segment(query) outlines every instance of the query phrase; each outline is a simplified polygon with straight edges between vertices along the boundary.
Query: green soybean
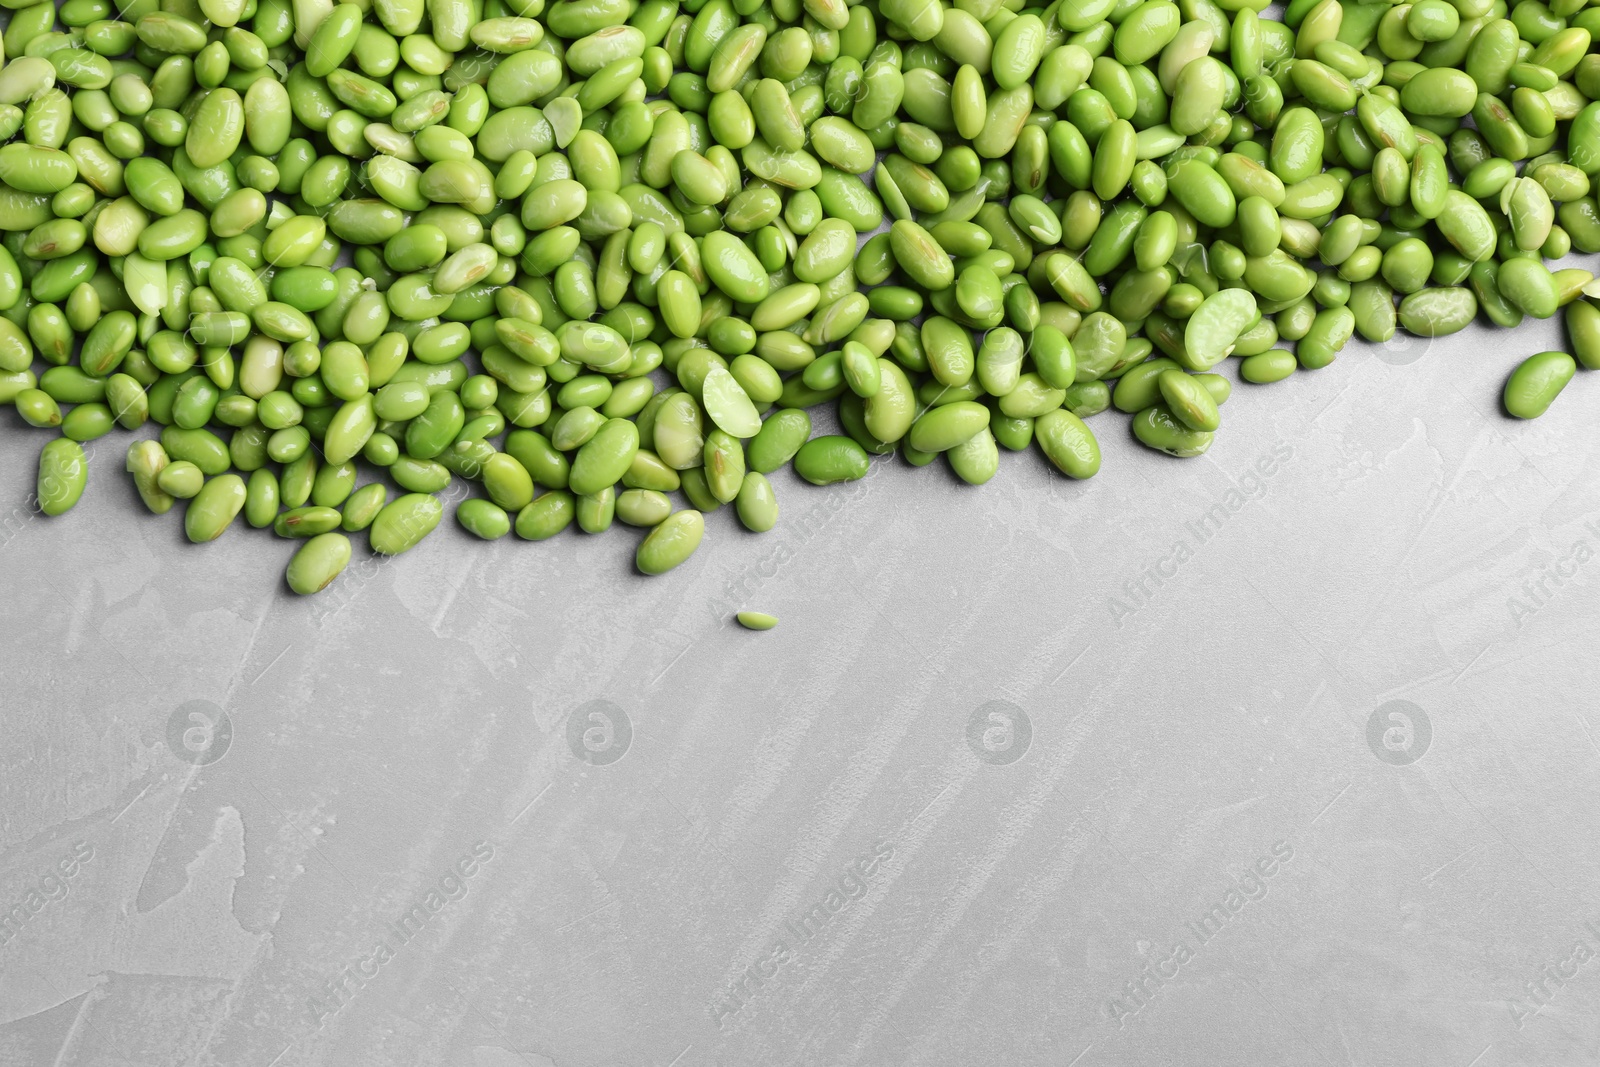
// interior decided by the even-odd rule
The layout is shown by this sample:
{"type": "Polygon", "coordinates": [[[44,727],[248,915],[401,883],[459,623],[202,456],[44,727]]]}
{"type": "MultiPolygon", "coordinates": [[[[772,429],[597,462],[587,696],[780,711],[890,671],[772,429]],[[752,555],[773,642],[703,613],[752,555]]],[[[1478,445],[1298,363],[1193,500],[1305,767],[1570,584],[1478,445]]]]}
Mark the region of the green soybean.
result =
{"type": "Polygon", "coordinates": [[[1576,360],[1566,352],[1548,351],[1529,356],[1512,372],[1504,388],[1503,401],[1506,411],[1517,419],[1533,419],[1543,414],[1576,373],[1576,360]]]}

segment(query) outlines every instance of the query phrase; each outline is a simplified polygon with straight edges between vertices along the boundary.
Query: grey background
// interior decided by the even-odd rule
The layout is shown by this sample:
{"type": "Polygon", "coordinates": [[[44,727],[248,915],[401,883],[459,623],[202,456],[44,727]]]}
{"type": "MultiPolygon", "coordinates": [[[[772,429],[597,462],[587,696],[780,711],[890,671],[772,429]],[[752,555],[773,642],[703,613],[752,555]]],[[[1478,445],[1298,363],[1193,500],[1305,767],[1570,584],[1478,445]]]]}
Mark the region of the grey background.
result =
{"type": "Polygon", "coordinates": [[[1238,386],[1209,456],[1181,462],[1143,450],[1115,412],[1096,417],[1105,469],[1086,484],[1055,476],[1036,452],[1003,456],[1001,475],[982,489],[882,458],[863,483],[820,489],[776,477],[783,518],[770,535],[747,535],[725,507],[688,565],[652,581],[631,571],[637,530],[481,545],[448,522],[409,555],[378,565],[365,555],[323,597],[295,598],[281,581],[292,546],[242,524],[208,547],[184,542],[180,513],[150,517],[120,470],[127,433],[94,444],[90,492],[67,517],[36,518],[26,506],[42,435],[0,411],[0,760],[0,908],[25,914],[0,947],[0,1065],[447,1065],[451,1067],[748,1064],[1392,1064],[1476,1067],[1594,1063],[1600,1041],[1595,584],[1600,533],[1594,376],[1582,374],[1538,423],[1503,418],[1498,390],[1517,359],[1562,344],[1557,322],[1349,348],[1332,367],[1268,387],[1238,386]],[[741,607],[779,614],[774,632],[743,632],[730,618],[741,607]],[[488,856],[465,878],[446,877],[475,847],[488,856]]]}

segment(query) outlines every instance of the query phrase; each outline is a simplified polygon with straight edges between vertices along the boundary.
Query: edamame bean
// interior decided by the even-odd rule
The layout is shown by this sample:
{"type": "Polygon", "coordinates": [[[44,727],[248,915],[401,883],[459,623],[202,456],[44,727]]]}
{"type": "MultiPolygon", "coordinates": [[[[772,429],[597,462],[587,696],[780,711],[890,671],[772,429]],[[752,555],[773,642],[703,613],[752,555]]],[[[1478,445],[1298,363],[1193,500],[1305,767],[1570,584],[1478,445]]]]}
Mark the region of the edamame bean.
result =
{"type": "Polygon", "coordinates": [[[1575,374],[1576,363],[1572,356],[1564,352],[1550,351],[1536,354],[1523,361],[1508,378],[1503,395],[1503,402],[1507,412],[1516,418],[1533,419],[1542,415],[1575,374]]]}
{"type": "Polygon", "coordinates": [[[673,514],[656,526],[643,540],[636,551],[636,566],[640,572],[649,575],[659,575],[680,565],[688,559],[698,547],[704,535],[703,515],[697,510],[683,510],[673,514]]]}
{"type": "Polygon", "coordinates": [[[827,485],[842,481],[860,480],[868,472],[868,456],[864,449],[848,437],[828,435],[809,440],[800,447],[794,458],[796,472],[804,479],[814,485],[827,485]]]}
{"type": "Polygon", "coordinates": [[[334,581],[347,566],[351,557],[351,545],[347,536],[337,532],[324,532],[309,539],[297,550],[286,571],[286,582],[295,593],[306,595],[319,592],[334,581]]]}
{"type": "Polygon", "coordinates": [[[60,515],[74,506],[82,496],[87,481],[87,463],[82,447],[77,441],[64,437],[49,441],[41,451],[38,463],[36,489],[39,511],[51,516],[60,515]]]}
{"type": "Polygon", "coordinates": [[[246,496],[246,487],[242,478],[233,474],[220,474],[207,480],[204,486],[190,501],[185,512],[185,534],[192,543],[203,543],[213,540],[224,532],[243,507],[246,496]]]}
{"type": "Polygon", "coordinates": [[[1214,437],[1212,432],[1195,430],[1178,420],[1165,405],[1157,404],[1140,412],[1133,418],[1133,428],[1136,438],[1148,447],[1181,458],[1197,456],[1208,450],[1214,437]]]}
{"type": "Polygon", "coordinates": [[[1079,416],[1065,409],[1059,409],[1044,413],[1035,420],[1034,432],[1041,449],[1052,464],[1066,476],[1076,479],[1090,478],[1100,470],[1101,456],[1098,444],[1092,432],[1079,416]]]}
{"type": "Polygon", "coordinates": [[[403,495],[383,507],[374,520],[369,531],[369,542],[373,551],[383,555],[398,555],[411,549],[437,526],[442,516],[442,505],[436,496],[416,492],[403,495]]]}

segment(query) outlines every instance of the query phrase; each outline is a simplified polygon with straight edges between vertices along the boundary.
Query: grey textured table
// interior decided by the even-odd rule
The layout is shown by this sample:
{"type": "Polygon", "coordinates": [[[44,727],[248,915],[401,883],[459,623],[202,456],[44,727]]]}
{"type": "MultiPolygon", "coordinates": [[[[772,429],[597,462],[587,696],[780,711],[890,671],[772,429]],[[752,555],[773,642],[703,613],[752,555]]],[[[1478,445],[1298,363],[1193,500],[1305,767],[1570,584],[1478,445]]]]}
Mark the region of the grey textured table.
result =
{"type": "Polygon", "coordinates": [[[863,483],[820,490],[777,477],[783,519],[771,535],[746,535],[725,508],[688,565],[652,581],[631,572],[636,532],[479,545],[450,523],[398,561],[360,562],[324,597],[296,598],[281,583],[290,546],[241,525],[209,547],[184,543],[179,515],[149,517],[120,469],[126,433],[95,443],[89,493],[66,518],[33,518],[24,507],[42,435],[0,418],[0,646],[5,678],[0,833],[0,1065],[446,1065],[456,1067],[748,1064],[1342,1064],[1483,1067],[1593,1063],[1600,1043],[1596,660],[1600,506],[1595,377],[1583,374],[1537,424],[1501,417],[1497,393],[1517,358],[1562,343],[1552,323],[1348,349],[1332,367],[1267,388],[1238,386],[1210,455],[1180,462],[1142,450],[1115,413],[1094,419],[1107,459],[1097,479],[1072,484],[1033,453],[1008,456],[987,488],[882,459],[863,483]],[[777,631],[745,633],[730,618],[745,606],[779,614],[777,631]]]}

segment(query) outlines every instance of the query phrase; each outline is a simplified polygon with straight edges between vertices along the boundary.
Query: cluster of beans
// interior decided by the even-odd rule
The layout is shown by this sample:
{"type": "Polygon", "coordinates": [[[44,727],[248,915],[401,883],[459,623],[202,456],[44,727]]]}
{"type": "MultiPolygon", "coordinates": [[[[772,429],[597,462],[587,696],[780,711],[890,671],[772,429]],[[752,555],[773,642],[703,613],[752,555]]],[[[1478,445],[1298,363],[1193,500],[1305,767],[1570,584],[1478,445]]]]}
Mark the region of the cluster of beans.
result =
{"type": "Polygon", "coordinates": [[[645,574],[676,567],[702,540],[703,514],[729,503],[749,530],[771,529],[779,512],[767,474],[787,464],[815,485],[863,477],[873,453],[947,465],[974,485],[995,475],[1001,449],[1039,448],[1068,477],[1095,475],[1101,454],[1086,419],[1115,406],[1144,445],[1184,457],[1209,448],[1230,383],[1211,369],[1231,354],[1244,381],[1265,383],[1329,364],[1352,335],[1450,334],[1482,314],[1503,327],[1565,311],[1574,353],[1539,353],[1510,376],[1504,403],[1514,416],[1539,415],[1582,363],[1600,367],[1600,310],[1583,297],[1593,275],[1543,265],[1572,251],[1599,252],[1600,56],[1588,55],[1600,12],[1585,0],[1291,1],[1282,22],[1260,18],[1266,0],[878,0],[74,0],[23,6],[10,12],[0,97],[0,395],[30,424],[60,430],[39,459],[39,507],[59,515],[85,488],[84,440],[154,421],[161,430],[128,449],[127,468],[152,512],[186,499],[185,533],[197,543],[219,537],[237,518],[304,542],[287,571],[296,592],[320,590],[346,566],[355,530],[381,555],[405,552],[438,525],[453,477],[482,486],[455,514],[478,537],[548,538],[568,528],[645,527],[635,562],[645,574]],[[808,408],[832,402],[844,433],[813,437],[808,408]]]}

